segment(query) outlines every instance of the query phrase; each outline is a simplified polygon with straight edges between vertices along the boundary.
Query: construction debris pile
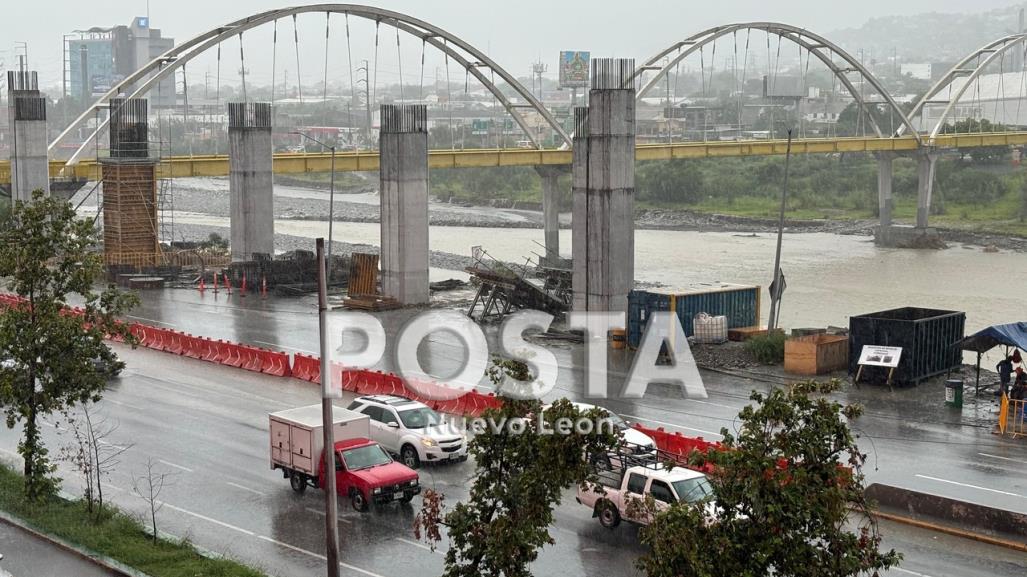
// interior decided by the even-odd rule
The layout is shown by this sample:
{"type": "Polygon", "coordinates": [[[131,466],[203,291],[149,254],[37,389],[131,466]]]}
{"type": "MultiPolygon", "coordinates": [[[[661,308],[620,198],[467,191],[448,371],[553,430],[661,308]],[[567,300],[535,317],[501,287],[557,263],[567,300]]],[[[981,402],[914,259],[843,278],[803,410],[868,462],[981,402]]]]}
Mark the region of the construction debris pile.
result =
{"type": "MultiPolygon", "coordinates": [[[[488,253],[479,247],[475,247],[473,255],[474,264],[464,270],[472,276],[472,282],[480,286],[468,310],[468,316],[479,322],[501,319],[516,310],[523,309],[541,310],[554,315],[561,315],[569,309],[569,282],[564,282],[558,272],[548,273],[557,277],[552,281],[529,278],[529,274],[538,271],[525,266],[518,273],[509,266],[492,258],[488,253]]],[[[547,273],[541,274],[545,278],[547,273]]]]}
{"type": "MultiPolygon", "coordinates": [[[[233,285],[240,286],[245,282],[250,290],[265,287],[281,295],[297,295],[317,291],[318,277],[317,260],[313,252],[305,250],[294,250],[273,258],[268,255],[255,254],[256,260],[233,262],[221,271],[221,275],[227,274],[233,285]]],[[[332,287],[345,286],[349,276],[349,257],[333,255],[328,267],[329,275],[328,284],[332,287]]],[[[204,280],[212,284],[216,270],[205,271],[204,280]]]]}

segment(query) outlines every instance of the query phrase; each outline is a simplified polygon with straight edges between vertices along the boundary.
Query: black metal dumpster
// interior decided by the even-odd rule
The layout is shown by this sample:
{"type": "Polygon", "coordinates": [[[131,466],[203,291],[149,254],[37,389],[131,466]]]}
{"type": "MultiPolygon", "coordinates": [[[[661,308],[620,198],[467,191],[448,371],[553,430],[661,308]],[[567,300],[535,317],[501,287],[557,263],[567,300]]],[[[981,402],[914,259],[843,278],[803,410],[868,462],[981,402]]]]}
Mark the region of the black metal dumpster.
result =
{"type": "MultiPolygon", "coordinates": [[[[893,382],[900,384],[915,384],[926,379],[959,367],[962,363],[961,342],[964,336],[965,313],[961,312],[909,307],[850,317],[849,350],[850,374],[855,374],[859,370],[858,361],[864,345],[903,347],[900,363],[893,374],[893,382]]],[[[883,382],[887,380],[888,368],[865,366],[860,382],[883,382]]]]}

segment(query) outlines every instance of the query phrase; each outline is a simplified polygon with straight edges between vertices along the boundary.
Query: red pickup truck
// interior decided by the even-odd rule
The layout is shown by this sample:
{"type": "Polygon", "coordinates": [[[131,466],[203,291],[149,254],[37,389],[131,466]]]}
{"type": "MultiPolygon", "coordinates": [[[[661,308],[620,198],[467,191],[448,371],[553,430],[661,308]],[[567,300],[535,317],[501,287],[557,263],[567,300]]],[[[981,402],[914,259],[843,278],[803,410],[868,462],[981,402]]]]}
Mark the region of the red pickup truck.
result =
{"type": "MultiPolygon", "coordinates": [[[[335,438],[334,454],[337,494],[349,498],[354,509],[362,512],[368,509],[369,503],[382,504],[394,501],[409,503],[420,491],[418,473],[400,463],[395,462],[381,446],[369,439],[369,416],[333,406],[333,423],[335,438]]],[[[321,405],[313,405],[270,414],[270,457],[272,470],[280,469],[295,491],[303,493],[308,485],[318,488],[324,487],[326,474],[321,405]]]]}

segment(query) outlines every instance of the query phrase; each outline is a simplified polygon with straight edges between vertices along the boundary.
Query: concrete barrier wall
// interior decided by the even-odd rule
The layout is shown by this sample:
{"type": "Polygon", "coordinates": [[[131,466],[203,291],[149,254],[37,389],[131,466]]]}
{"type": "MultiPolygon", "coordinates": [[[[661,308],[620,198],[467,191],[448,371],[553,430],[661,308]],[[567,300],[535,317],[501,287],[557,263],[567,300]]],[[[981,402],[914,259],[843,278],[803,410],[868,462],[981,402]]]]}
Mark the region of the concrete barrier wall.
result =
{"type": "Polygon", "coordinates": [[[873,483],[866,490],[866,495],[877,504],[883,512],[897,514],[919,521],[932,522],[1000,538],[1022,542],[1027,542],[1027,515],[888,485],[873,483]]]}

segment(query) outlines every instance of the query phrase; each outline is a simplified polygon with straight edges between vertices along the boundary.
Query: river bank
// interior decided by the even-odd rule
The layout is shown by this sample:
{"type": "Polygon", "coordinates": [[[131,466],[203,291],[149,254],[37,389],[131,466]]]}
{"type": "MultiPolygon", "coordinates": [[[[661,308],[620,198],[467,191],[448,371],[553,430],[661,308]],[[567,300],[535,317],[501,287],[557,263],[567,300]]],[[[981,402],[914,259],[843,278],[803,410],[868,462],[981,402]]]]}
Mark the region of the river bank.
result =
{"type": "MultiPolygon", "coordinates": [[[[641,230],[669,231],[726,232],[748,234],[774,233],[777,229],[777,219],[702,212],[684,209],[641,209],[636,211],[636,229],[641,230]]],[[[433,199],[430,204],[429,219],[431,226],[541,229],[542,213],[532,210],[453,204],[433,199]]],[[[176,211],[227,218],[229,211],[228,180],[223,178],[176,179],[174,189],[174,207],[176,211]]],[[[275,218],[299,221],[324,221],[329,209],[329,193],[319,185],[295,186],[292,179],[276,184],[275,218]]],[[[346,187],[345,192],[337,191],[333,209],[336,222],[377,223],[380,217],[379,201],[373,182],[346,187]]],[[[789,219],[785,223],[787,232],[822,233],[871,237],[877,223],[876,219],[789,219]]],[[[944,240],[952,245],[992,246],[1001,250],[1027,252],[1027,238],[947,226],[937,228],[944,240]]],[[[570,213],[562,213],[561,228],[570,229],[570,213]]]]}

